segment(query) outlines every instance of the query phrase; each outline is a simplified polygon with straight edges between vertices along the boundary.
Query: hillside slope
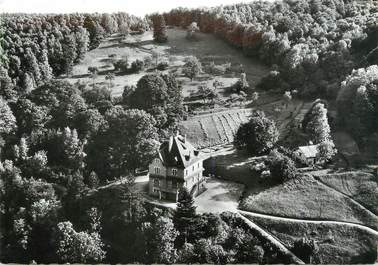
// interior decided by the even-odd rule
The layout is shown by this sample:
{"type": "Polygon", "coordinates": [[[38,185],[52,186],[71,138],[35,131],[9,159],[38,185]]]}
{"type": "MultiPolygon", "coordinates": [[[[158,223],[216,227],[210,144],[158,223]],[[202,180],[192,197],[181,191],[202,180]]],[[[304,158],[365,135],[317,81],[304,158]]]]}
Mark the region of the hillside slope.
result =
{"type": "Polygon", "coordinates": [[[229,110],[220,112],[196,116],[180,123],[180,132],[186,135],[189,141],[199,148],[200,148],[233,142],[237,130],[242,123],[246,123],[251,113],[251,109],[237,109],[233,110],[229,110]]]}

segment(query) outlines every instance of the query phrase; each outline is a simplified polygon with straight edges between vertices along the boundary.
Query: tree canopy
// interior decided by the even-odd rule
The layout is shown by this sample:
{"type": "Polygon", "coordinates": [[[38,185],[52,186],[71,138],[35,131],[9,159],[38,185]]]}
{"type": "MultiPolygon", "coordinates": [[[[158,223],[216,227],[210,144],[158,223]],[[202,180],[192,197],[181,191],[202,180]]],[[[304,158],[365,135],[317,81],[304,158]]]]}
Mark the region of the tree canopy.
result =
{"type": "Polygon", "coordinates": [[[268,119],[262,111],[253,111],[249,121],[246,123],[241,125],[238,130],[235,137],[234,144],[238,149],[244,149],[251,154],[256,155],[260,155],[265,153],[272,149],[277,141],[279,136],[279,133],[275,125],[274,121],[268,119]]]}

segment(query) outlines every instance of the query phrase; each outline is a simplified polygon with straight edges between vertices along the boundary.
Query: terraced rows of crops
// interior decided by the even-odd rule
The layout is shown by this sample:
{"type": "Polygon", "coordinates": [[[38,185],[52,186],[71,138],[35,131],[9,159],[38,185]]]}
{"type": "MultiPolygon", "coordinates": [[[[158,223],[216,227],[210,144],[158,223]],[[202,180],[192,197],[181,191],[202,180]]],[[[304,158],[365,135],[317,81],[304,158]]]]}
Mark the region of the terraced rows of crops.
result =
{"type": "Polygon", "coordinates": [[[197,116],[184,121],[180,125],[180,133],[186,135],[188,140],[198,148],[203,148],[221,144],[224,144],[232,142],[240,124],[247,122],[251,112],[251,109],[238,109],[197,116]]]}

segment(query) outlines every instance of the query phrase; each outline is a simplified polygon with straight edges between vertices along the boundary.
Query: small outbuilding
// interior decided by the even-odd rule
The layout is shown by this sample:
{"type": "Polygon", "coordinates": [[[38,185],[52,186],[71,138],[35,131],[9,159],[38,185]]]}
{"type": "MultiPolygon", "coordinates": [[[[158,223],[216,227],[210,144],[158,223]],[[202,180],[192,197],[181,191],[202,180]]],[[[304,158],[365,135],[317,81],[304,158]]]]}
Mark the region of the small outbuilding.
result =
{"type": "Polygon", "coordinates": [[[310,164],[315,164],[317,160],[319,154],[318,145],[310,145],[306,146],[300,146],[296,151],[296,153],[304,159],[310,164]]]}

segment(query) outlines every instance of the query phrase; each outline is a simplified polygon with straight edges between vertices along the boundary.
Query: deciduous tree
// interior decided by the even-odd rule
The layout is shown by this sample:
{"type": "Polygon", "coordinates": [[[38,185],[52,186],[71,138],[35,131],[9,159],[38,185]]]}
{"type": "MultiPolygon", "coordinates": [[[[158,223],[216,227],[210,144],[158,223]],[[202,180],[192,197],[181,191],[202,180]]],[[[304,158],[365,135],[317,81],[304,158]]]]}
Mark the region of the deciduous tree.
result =
{"type": "Polygon", "coordinates": [[[95,171],[101,178],[105,178],[112,179],[124,176],[138,168],[147,166],[155,154],[159,144],[158,139],[157,130],[155,126],[156,122],[152,116],[143,110],[133,109],[125,110],[120,106],[116,106],[109,110],[105,115],[105,119],[108,125],[96,135],[89,144],[88,149],[88,157],[87,161],[91,170],[95,171]]]}
{"type": "Polygon", "coordinates": [[[104,249],[104,245],[99,234],[96,232],[91,233],[85,232],[77,232],[73,227],[72,223],[68,221],[62,222],[57,225],[58,230],[57,253],[60,258],[62,262],[78,263],[97,262],[102,261],[105,257],[106,253],[104,249]]]}
{"type": "Polygon", "coordinates": [[[254,155],[259,155],[267,152],[273,148],[278,139],[279,133],[275,125],[274,121],[268,119],[262,111],[254,111],[251,116],[250,120],[246,123],[241,125],[238,130],[234,141],[234,145],[239,149],[246,149],[250,153],[254,155]]]}
{"type": "Polygon", "coordinates": [[[202,67],[200,61],[195,57],[190,57],[185,64],[182,70],[185,76],[186,76],[192,80],[197,76],[199,75],[202,70],[202,67]]]}
{"type": "Polygon", "coordinates": [[[175,240],[178,234],[171,219],[166,217],[160,217],[156,222],[154,229],[155,236],[154,240],[156,245],[155,256],[155,262],[159,263],[170,264],[176,262],[177,258],[177,254],[174,245],[175,240]]]}

